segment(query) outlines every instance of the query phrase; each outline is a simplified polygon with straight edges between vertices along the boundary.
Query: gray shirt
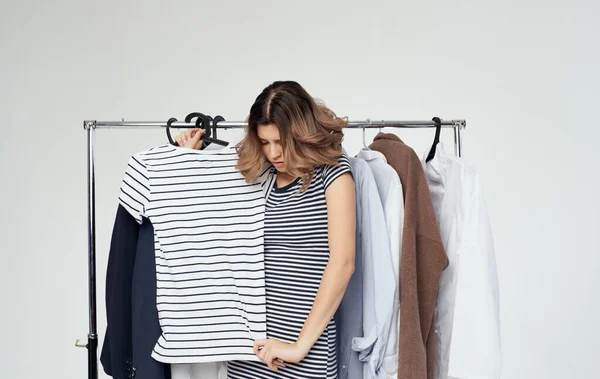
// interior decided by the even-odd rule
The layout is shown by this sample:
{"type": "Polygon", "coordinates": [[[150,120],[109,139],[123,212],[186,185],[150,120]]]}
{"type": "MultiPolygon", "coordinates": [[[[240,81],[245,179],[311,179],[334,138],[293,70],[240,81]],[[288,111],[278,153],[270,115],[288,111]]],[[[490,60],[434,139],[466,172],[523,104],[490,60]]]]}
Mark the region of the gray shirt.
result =
{"type": "MultiPolygon", "coordinates": [[[[348,284],[343,298],[335,315],[336,328],[337,332],[337,344],[336,349],[338,365],[338,379],[363,379],[363,365],[359,358],[358,353],[352,349],[352,342],[354,337],[363,336],[363,287],[362,283],[363,277],[361,238],[359,230],[358,221],[360,217],[361,211],[358,200],[356,206],[357,226],[355,244],[356,242],[355,257],[355,270],[348,284]]],[[[360,185],[354,167],[351,167],[354,179],[357,198],[360,185]]]]}
{"type": "Polygon", "coordinates": [[[356,191],[356,214],[357,218],[355,275],[351,279],[339,309],[338,342],[339,349],[338,362],[339,379],[378,378],[385,378],[385,373],[381,368],[387,344],[387,337],[391,329],[396,284],[391,253],[390,241],[387,230],[385,216],[374,177],[369,165],[362,159],[350,158],[356,191]],[[350,345],[354,352],[348,352],[350,345]]]}

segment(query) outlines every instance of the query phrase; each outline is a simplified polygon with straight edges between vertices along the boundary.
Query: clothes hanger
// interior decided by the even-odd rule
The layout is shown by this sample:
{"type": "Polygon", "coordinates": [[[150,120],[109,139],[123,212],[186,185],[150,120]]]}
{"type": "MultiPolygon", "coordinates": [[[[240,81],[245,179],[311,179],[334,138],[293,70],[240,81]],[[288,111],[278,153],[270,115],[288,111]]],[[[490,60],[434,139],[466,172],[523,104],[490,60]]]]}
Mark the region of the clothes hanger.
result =
{"type": "MultiPolygon", "coordinates": [[[[197,128],[201,128],[200,124],[207,125],[204,121],[207,117],[210,123],[211,117],[199,112],[192,112],[186,116],[186,122],[190,122],[193,118],[197,118],[195,124],[197,128]]],[[[202,138],[202,143],[201,150],[204,149],[212,143],[206,138],[210,138],[212,129],[210,127],[207,131],[204,127],[205,133],[202,138]]]]}
{"type": "Polygon", "coordinates": [[[218,127],[217,126],[218,122],[225,121],[224,117],[220,116],[222,115],[217,115],[212,121],[212,134],[214,138],[217,138],[217,131],[218,127]]]}
{"type": "MultiPolygon", "coordinates": [[[[362,127],[362,135],[363,149],[366,150],[370,150],[367,145],[366,142],[366,132],[365,127],[362,127]]],[[[373,124],[372,123],[371,119],[367,119],[366,121],[368,122],[369,126],[373,124]]]]}
{"type": "Polygon", "coordinates": [[[173,140],[171,135],[170,132],[170,128],[173,122],[175,122],[178,120],[175,118],[171,118],[167,121],[166,132],[167,136],[170,144],[175,146],[179,146],[177,142],[173,140]]]}
{"type": "Polygon", "coordinates": [[[207,115],[206,116],[210,121],[205,125],[211,125],[209,132],[209,139],[205,141],[203,136],[203,148],[209,145],[211,141],[220,145],[228,147],[229,143],[225,141],[217,139],[217,131],[218,127],[217,126],[218,122],[225,121],[224,117],[218,115],[213,119],[211,116],[207,115]],[[212,132],[212,137],[211,135],[212,132]],[[222,141],[220,142],[217,141],[222,141]]]}
{"type": "Polygon", "coordinates": [[[438,117],[433,117],[432,121],[434,121],[436,125],[436,130],[434,140],[432,146],[426,159],[426,163],[427,163],[433,159],[435,155],[437,146],[439,142],[440,138],[441,126],[441,119],[438,117]]]}
{"type": "MultiPolygon", "coordinates": [[[[223,146],[228,146],[229,142],[221,140],[216,138],[216,130],[217,126],[212,117],[199,112],[192,112],[186,116],[185,120],[188,124],[194,118],[196,118],[195,126],[198,128],[204,129],[205,133],[202,137],[203,143],[202,148],[204,148],[210,144],[210,143],[214,143],[223,146]],[[215,137],[211,137],[212,134],[215,137]]],[[[218,116],[214,119],[218,122],[224,120],[223,116],[218,116]]]]}
{"type": "MultiPolygon", "coordinates": [[[[179,144],[175,141],[173,139],[171,135],[170,130],[172,123],[179,121],[175,118],[171,118],[167,121],[166,132],[170,145],[179,146],[179,144]]],[[[206,116],[200,113],[189,113],[185,120],[187,124],[188,123],[189,123],[193,117],[198,117],[194,115],[202,116],[206,117],[206,116]]],[[[197,121],[196,123],[196,127],[199,127],[197,121]]],[[[204,137],[203,140],[203,148],[205,147],[204,144],[204,137]]],[[[208,134],[209,136],[210,134],[210,129],[208,134]]]]}
{"type": "Polygon", "coordinates": [[[203,115],[205,116],[199,117],[196,121],[196,125],[201,128],[205,130],[205,135],[202,136],[203,141],[207,143],[212,143],[223,146],[228,146],[229,142],[222,140],[216,138],[212,136],[216,130],[216,126],[213,121],[212,117],[207,115],[203,115]],[[200,123],[200,119],[203,121],[200,123]]]}

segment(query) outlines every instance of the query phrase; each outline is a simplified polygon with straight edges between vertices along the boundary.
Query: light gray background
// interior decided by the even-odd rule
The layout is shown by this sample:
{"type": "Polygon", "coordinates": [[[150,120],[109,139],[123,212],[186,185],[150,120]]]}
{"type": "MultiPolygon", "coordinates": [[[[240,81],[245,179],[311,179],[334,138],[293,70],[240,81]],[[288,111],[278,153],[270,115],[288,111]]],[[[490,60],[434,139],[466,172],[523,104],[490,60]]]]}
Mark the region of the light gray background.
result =
{"type": "MultiPolygon", "coordinates": [[[[86,378],[86,350],[73,347],[76,338],[85,339],[87,331],[86,135],[81,125],[84,119],[113,120],[164,120],[197,111],[243,121],[255,97],[272,80],[296,79],[314,96],[323,99],[337,114],[354,119],[394,119],[467,118],[464,155],[478,166],[493,225],[500,280],[505,379],[593,378],[597,373],[600,324],[598,217],[600,187],[598,177],[600,27],[596,19],[600,9],[598,1],[455,1],[451,2],[347,1],[60,1],[2,1],[0,66],[1,164],[1,200],[0,327],[0,378],[86,378]]],[[[99,331],[104,332],[104,277],[119,185],[129,155],[166,141],[162,131],[100,130],[97,134],[97,219],[99,331]]],[[[421,155],[431,142],[434,131],[396,131],[421,155]]],[[[345,148],[355,154],[362,144],[360,131],[347,131],[345,148]]],[[[442,135],[452,150],[452,132],[446,129],[442,135]]],[[[240,138],[240,131],[221,134],[228,139],[240,138]]]]}

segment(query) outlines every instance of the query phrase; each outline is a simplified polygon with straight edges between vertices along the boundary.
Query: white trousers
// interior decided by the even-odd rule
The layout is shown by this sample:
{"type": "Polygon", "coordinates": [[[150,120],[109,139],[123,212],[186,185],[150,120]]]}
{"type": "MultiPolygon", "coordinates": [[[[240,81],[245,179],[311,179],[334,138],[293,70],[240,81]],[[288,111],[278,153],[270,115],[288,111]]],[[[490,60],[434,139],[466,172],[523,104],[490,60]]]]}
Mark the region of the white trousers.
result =
{"type": "Polygon", "coordinates": [[[171,373],[172,379],[227,379],[227,366],[226,362],[216,362],[212,363],[184,364],[171,364],[171,373]]]}

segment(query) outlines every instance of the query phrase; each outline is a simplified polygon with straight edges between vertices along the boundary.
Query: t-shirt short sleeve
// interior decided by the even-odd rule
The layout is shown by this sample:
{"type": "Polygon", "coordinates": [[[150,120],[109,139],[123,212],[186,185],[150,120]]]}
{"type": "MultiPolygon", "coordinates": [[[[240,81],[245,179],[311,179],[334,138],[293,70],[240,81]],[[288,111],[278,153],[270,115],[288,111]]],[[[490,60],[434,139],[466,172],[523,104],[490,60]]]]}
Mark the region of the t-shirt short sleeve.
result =
{"type": "Polygon", "coordinates": [[[147,168],[143,161],[139,155],[135,155],[130,158],[126,168],[124,177],[121,185],[119,199],[120,204],[135,218],[138,223],[142,224],[142,218],[146,216],[147,207],[149,202],[149,196],[150,192],[149,185],[149,180],[147,168]]]}
{"type": "Polygon", "coordinates": [[[333,166],[329,165],[324,166],[322,174],[323,176],[323,182],[325,191],[338,177],[347,172],[351,173],[351,166],[349,160],[347,156],[343,154],[338,160],[338,165],[333,166]]]}

